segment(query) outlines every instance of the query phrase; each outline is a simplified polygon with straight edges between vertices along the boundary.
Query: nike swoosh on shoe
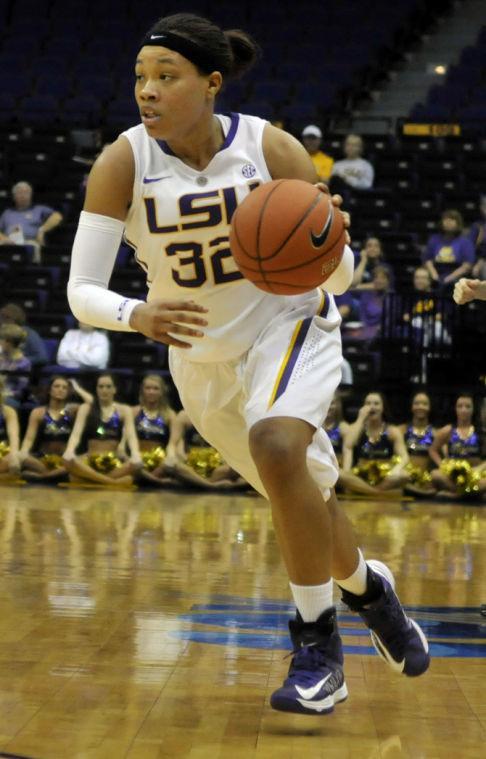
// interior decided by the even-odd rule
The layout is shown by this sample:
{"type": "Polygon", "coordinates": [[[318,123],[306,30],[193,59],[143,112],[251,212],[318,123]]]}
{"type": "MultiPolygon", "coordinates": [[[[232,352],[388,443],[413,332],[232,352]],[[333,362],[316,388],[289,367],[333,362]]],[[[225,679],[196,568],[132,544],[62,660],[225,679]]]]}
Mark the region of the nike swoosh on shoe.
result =
{"type": "Polygon", "coordinates": [[[315,685],[309,688],[303,688],[297,685],[295,687],[301,697],[306,700],[311,699],[318,693],[330,677],[332,673],[330,673],[315,685]]]}
{"type": "Polygon", "coordinates": [[[390,654],[376,634],[371,629],[370,635],[375,648],[377,652],[389,665],[395,672],[399,673],[403,673],[405,665],[405,658],[400,662],[395,661],[390,654]]]}

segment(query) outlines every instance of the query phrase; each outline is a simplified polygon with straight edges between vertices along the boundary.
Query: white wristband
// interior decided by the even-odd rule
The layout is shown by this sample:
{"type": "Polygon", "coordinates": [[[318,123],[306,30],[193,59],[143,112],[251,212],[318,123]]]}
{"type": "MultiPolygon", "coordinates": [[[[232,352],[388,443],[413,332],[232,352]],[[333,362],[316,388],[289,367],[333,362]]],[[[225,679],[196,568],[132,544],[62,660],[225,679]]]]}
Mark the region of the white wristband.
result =
{"type": "Polygon", "coordinates": [[[115,263],[124,228],[123,221],[102,215],[82,211],[72,250],[71,268],[68,286],[68,300],[72,311],[78,320],[99,328],[122,331],[135,331],[128,325],[133,308],[144,301],[125,297],[108,289],[108,285],[115,263]]]}

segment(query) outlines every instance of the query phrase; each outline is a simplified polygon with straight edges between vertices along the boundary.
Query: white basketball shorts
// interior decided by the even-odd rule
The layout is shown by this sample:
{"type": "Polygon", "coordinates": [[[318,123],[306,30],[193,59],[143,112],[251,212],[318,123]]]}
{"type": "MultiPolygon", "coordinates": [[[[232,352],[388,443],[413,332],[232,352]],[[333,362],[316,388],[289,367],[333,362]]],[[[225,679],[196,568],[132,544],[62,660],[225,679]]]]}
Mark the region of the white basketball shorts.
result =
{"type": "Polygon", "coordinates": [[[249,448],[249,430],[258,421],[273,417],[293,417],[305,420],[317,429],[307,452],[309,470],[326,499],[338,476],[338,464],[328,437],[322,426],[334,393],[341,380],[342,358],[339,315],[333,300],[327,293],[320,293],[320,297],[312,297],[298,308],[289,308],[275,317],[265,326],[256,342],[242,357],[230,362],[204,363],[187,360],[183,350],[170,350],[170,369],[184,408],[199,433],[220,452],[226,462],[253,486],[258,492],[267,497],[249,448]]]}

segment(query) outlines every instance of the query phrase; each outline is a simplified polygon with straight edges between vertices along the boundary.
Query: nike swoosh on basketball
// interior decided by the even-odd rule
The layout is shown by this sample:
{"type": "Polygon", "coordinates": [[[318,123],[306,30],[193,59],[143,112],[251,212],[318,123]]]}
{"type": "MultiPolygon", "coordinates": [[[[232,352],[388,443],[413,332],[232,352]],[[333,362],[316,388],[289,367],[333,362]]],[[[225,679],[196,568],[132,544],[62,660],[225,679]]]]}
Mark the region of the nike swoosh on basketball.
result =
{"type": "Polygon", "coordinates": [[[328,680],[332,673],[330,673],[315,685],[309,688],[302,688],[296,684],[296,689],[303,699],[307,700],[313,698],[320,691],[323,686],[328,680]]]}
{"type": "Polygon", "coordinates": [[[159,181],[165,179],[169,178],[173,175],[163,175],[165,176],[152,178],[146,177],[143,178],[143,183],[150,183],[159,181]]]}
{"type": "Polygon", "coordinates": [[[331,207],[329,215],[327,219],[321,232],[316,235],[311,231],[310,236],[311,242],[314,247],[318,248],[322,246],[326,240],[332,223],[334,212],[332,207],[331,207]]]}

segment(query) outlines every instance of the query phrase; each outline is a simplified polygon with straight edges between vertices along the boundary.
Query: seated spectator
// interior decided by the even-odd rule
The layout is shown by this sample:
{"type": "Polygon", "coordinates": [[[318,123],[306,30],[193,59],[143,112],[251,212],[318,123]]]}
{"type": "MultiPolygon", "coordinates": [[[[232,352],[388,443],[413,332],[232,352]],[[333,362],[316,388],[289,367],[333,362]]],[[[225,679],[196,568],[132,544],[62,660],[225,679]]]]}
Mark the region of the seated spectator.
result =
{"type": "Polygon", "coordinates": [[[18,474],[20,465],[19,454],[19,424],[16,410],[4,403],[5,378],[0,375],[0,482],[9,478],[9,475],[18,474]]]}
{"type": "Polygon", "coordinates": [[[355,253],[355,270],[352,282],[352,287],[358,289],[373,289],[372,278],[373,280],[373,273],[376,267],[380,266],[388,271],[391,283],[393,283],[393,272],[391,266],[385,262],[384,250],[381,241],[376,237],[368,237],[363,248],[359,253],[355,253]]]}
{"type": "Polygon", "coordinates": [[[185,411],[181,410],[177,416],[174,428],[174,443],[177,461],[175,465],[171,470],[171,474],[184,484],[207,490],[221,490],[246,489],[250,487],[243,478],[224,461],[220,453],[214,448],[197,432],[185,411]]]}
{"type": "Polygon", "coordinates": [[[457,397],[455,408],[455,423],[446,425],[438,430],[429,451],[430,456],[437,468],[432,470],[431,475],[433,485],[437,488],[440,497],[452,500],[459,498],[465,498],[476,497],[486,489],[486,462],[482,460],[482,442],[480,436],[480,430],[476,428],[474,421],[474,398],[468,393],[463,393],[457,397]]]}
{"type": "Polygon", "coordinates": [[[32,410],[29,416],[28,425],[20,451],[22,475],[25,479],[40,482],[55,482],[67,476],[67,471],[62,462],[62,457],[73,428],[79,404],[69,402],[72,389],[87,403],[93,403],[93,396],[85,391],[74,379],[70,380],[60,376],[53,376],[50,381],[46,393],[47,397],[45,404],[32,410]]]}
{"type": "Polygon", "coordinates": [[[173,432],[177,415],[169,404],[167,387],[161,376],[154,374],[149,374],[144,377],[140,386],[139,397],[139,403],[132,408],[136,433],[143,463],[143,467],[138,473],[139,478],[161,486],[175,483],[171,475],[171,470],[176,458],[173,432]]]}
{"type": "Polygon", "coordinates": [[[342,465],[343,439],[349,428],[349,424],[343,419],[342,399],[338,392],[336,392],[330,404],[326,418],[324,422],[323,427],[331,443],[340,468],[342,465]]]}
{"type": "Polygon", "coordinates": [[[436,431],[430,422],[431,404],[430,396],[425,391],[418,391],[413,396],[411,406],[411,413],[409,421],[398,426],[404,437],[410,461],[405,470],[410,474],[410,480],[405,491],[413,495],[426,496],[434,494],[435,490],[431,483],[430,471],[432,467],[432,461],[429,455],[430,448],[434,441],[436,431]]]}
{"type": "Polygon", "coordinates": [[[5,403],[15,408],[19,407],[29,383],[29,378],[28,374],[31,368],[31,363],[29,359],[25,357],[22,348],[26,335],[25,331],[21,327],[11,324],[0,327],[0,371],[17,372],[25,372],[25,374],[7,376],[6,381],[6,392],[5,403]]]}
{"type": "Polygon", "coordinates": [[[344,323],[348,321],[356,321],[359,317],[359,313],[358,304],[349,290],[341,295],[335,295],[334,298],[336,304],[339,312],[344,323]]]}
{"type": "Polygon", "coordinates": [[[379,392],[370,392],[366,396],[355,422],[349,425],[344,435],[342,467],[339,479],[346,489],[356,493],[374,496],[384,491],[399,488],[411,478],[406,469],[409,459],[402,432],[394,425],[389,424],[384,396],[379,392]]]}
{"type": "Polygon", "coordinates": [[[359,323],[352,323],[348,326],[352,329],[352,334],[345,330],[343,338],[345,340],[349,337],[355,340],[371,340],[375,338],[380,331],[384,300],[390,291],[390,279],[388,271],[383,266],[377,266],[373,274],[372,289],[361,292],[359,306],[359,323]]]}
{"type": "Polygon", "coordinates": [[[106,334],[83,322],[78,322],[78,329],[72,329],[67,331],[60,342],[57,355],[57,363],[61,366],[69,368],[94,369],[102,370],[106,368],[109,360],[110,348],[109,340],[106,334]]]}
{"type": "Polygon", "coordinates": [[[441,230],[429,238],[423,257],[423,261],[434,282],[445,290],[450,290],[456,281],[470,273],[472,269],[475,259],[474,245],[463,233],[464,225],[462,215],[456,210],[447,210],[441,216],[441,230]]]}
{"type": "Polygon", "coordinates": [[[423,344],[428,345],[432,339],[439,340],[449,343],[450,339],[445,326],[442,322],[442,313],[435,297],[432,291],[432,282],[430,274],[425,267],[419,267],[414,271],[413,284],[413,295],[410,312],[405,312],[402,319],[407,323],[411,323],[412,328],[417,331],[417,336],[422,335],[424,339],[420,339],[423,344]]]}
{"type": "Polygon", "coordinates": [[[47,364],[48,360],[48,356],[44,342],[38,333],[32,328],[26,324],[26,313],[21,307],[13,303],[8,303],[0,309],[0,326],[4,324],[15,324],[22,328],[26,334],[26,338],[23,348],[24,355],[30,360],[33,367],[41,366],[47,364]]]}
{"type": "Polygon", "coordinates": [[[33,189],[29,183],[22,181],[15,184],[12,188],[12,194],[14,202],[14,207],[6,209],[0,217],[0,244],[25,244],[33,247],[34,251],[33,259],[35,263],[40,263],[40,251],[45,242],[45,235],[60,224],[63,218],[61,214],[50,207],[32,203],[33,189]]]}
{"type": "Polygon", "coordinates": [[[362,158],[363,148],[363,142],[361,136],[350,134],[345,138],[343,149],[345,155],[345,159],[335,162],[332,169],[332,176],[330,186],[332,192],[339,192],[343,189],[367,190],[372,188],[374,180],[374,169],[370,162],[362,158]]]}
{"type": "Polygon", "coordinates": [[[125,487],[133,485],[133,475],[142,465],[141,457],[131,409],[116,400],[117,387],[111,374],[101,373],[97,380],[95,397],[93,403],[83,403],[78,410],[73,428],[63,455],[63,464],[74,481],[91,482],[110,487],[117,486],[125,487]],[[130,450],[130,459],[127,460],[121,448],[122,440],[127,442],[130,450]],[[76,455],[77,448],[81,443],[84,449],[81,455],[76,455]]]}
{"type": "Polygon", "coordinates": [[[481,279],[486,279],[486,195],[481,195],[479,203],[479,210],[482,217],[470,227],[469,238],[473,244],[475,249],[475,253],[478,260],[473,270],[473,275],[481,279]],[[480,276],[477,270],[477,266],[481,263],[484,267],[484,276],[480,276]]]}
{"type": "Polygon", "coordinates": [[[303,130],[301,136],[302,142],[310,157],[315,167],[319,180],[326,183],[329,181],[334,162],[333,158],[323,152],[320,148],[322,137],[322,133],[319,127],[315,125],[308,125],[303,130]]]}

